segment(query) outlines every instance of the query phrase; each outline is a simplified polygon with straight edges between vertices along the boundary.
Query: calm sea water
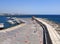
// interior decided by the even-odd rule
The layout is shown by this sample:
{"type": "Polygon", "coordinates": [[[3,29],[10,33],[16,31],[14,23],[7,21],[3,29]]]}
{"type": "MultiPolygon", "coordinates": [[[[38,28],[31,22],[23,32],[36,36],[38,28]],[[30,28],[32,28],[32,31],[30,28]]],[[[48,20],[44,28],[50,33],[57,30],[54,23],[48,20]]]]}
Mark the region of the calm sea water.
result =
{"type": "Polygon", "coordinates": [[[6,29],[7,28],[12,26],[14,26],[10,24],[6,21],[8,20],[10,20],[6,18],[8,17],[12,17],[23,18],[31,18],[33,16],[40,18],[46,18],[53,21],[57,23],[60,23],[60,15],[15,15],[13,16],[0,16],[0,23],[4,23],[6,29]]]}

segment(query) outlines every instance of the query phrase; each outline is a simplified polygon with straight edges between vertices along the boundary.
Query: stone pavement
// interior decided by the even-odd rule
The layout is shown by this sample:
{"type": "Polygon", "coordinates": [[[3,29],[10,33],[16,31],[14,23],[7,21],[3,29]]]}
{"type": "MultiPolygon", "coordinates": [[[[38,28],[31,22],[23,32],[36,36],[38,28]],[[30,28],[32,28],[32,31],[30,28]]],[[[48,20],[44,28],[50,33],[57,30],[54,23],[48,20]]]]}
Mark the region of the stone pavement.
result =
{"type": "Polygon", "coordinates": [[[8,32],[8,30],[6,33],[0,32],[0,44],[43,44],[43,30],[41,26],[35,22],[33,24],[33,20],[32,22],[30,18],[24,18],[26,19],[22,18],[23,19],[27,21],[26,25],[22,27],[19,28],[15,28],[18,30],[13,30],[8,32]]]}

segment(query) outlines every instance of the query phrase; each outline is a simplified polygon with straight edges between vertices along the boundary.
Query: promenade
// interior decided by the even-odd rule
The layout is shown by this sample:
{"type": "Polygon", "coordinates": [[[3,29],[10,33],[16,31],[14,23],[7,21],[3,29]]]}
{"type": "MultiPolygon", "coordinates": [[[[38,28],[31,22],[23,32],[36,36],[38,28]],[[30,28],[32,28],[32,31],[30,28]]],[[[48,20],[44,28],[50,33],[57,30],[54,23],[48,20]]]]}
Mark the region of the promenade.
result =
{"type": "Polygon", "coordinates": [[[16,27],[12,28],[8,28],[12,30],[9,31],[7,29],[6,33],[5,31],[0,32],[0,44],[43,44],[43,29],[39,24],[34,21],[34,22],[29,18],[23,19],[22,17],[22,19],[26,21],[26,24],[23,26],[18,27],[14,28],[16,27]]]}

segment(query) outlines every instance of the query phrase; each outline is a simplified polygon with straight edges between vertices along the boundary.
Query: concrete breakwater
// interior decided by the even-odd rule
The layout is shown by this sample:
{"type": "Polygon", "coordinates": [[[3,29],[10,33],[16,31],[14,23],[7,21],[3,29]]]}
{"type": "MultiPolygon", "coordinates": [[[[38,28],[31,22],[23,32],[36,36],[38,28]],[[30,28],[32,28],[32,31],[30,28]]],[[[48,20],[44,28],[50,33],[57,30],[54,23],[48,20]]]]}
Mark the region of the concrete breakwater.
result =
{"type": "Polygon", "coordinates": [[[45,21],[39,18],[34,18],[35,20],[33,21],[31,20],[31,18],[29,19],[29,18],[24,18],[23,20],[27,21],[26,23],[22,23],[22,24],[10,28],[5,30],[0,31],[0,44],[7,44],[8,43],[8,44],[44,44],[45,43],[45,44],[48,44],[51,43],[49,39],[50,38],[52,42],[52,44],[60,44],[59,38],[60,39],[60,37],[56,31],[55,28],[51,26],[51,25],[44,21],[45,21]],[[49,42],[46,41],[48,40],[49,42]],[[37,23],[36,20],[37,20],[37,23]],[[48,33],[47,33],[48,30],[48,33]],[[50,33],[48,34],[48,33],[50,33]],[[50,37],[48,38],[48,37],[50,37]],[[47,35],[47,36],[46,36],[47,35]],[[49,35],[49,36],[48,35],[49,35]],[[47,39],[48,38],[48,39],[47,39]],[[45,42],[46,42],[46,43],[45,42]]]}
{"type": "Polygon", "coordinates": [[[45,22],[43,21],[45,20],[39,19],[34,17],[35,21],[36,19],[37,21],[42,23],[46,26],[49,33],[50,39],[51,37],[52,44],[60,44],[60,37],[58,33],[56,31],[54,27],[53,27],[49,24],[45,22]]]}
{"type": "Polygon", "coordinates": [[[38,18],[40,19],[52,26],[52,27],[57,28],[58,26],[58,24],[56,22],[49,20],[46,18],[38,18]]]}
{"type": "Polygon", "coordinates": [[[44,18],[45,19],[42,18],[38,18],[40,19],[52,26],[54,29],[55,27],[55,29],[58,33],[60,36],[60,24],[58,24],[55,22],[48,20],[44,18]]]}

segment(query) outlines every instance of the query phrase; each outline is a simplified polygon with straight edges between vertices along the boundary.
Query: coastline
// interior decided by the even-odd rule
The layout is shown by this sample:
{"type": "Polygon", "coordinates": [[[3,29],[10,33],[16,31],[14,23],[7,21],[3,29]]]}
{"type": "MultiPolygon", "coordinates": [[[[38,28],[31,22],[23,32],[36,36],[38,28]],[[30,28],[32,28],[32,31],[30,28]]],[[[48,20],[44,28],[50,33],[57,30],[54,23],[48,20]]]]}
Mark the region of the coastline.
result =
{"type": "Polygon", "coordinates": [[[5,33],[16,29],[17,28],[21,27],[25,25],[25,23],[23,23],[16,26],[12,27],[6,29],[0,30],[0,32],[4,32],[5,33]]]}

